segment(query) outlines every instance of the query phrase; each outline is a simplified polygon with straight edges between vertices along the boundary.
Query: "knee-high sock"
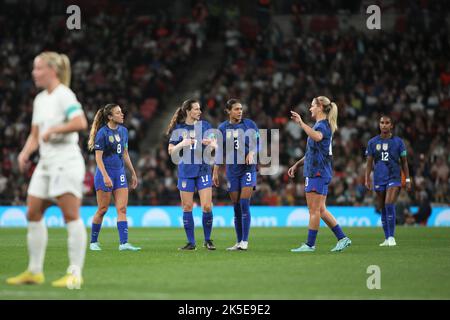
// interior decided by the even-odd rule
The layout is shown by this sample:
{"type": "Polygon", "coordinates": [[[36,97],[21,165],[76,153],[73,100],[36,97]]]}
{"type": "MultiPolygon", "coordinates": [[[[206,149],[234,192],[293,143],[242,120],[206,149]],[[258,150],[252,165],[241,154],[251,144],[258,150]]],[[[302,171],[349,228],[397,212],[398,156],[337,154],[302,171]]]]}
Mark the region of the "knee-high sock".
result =
{"type": "Polygon", "coordinates": [[[382,208],[381,219],[383,230],[384,230],[385,238],[386,240],[389,236],[389,227],[387,221],[387,219],[386,214],[387,216],[386,209],[384,208],[382,208]]]}
{"type": "Polygon", "coordinates": [[[385,205],[386,211],[386,215],[388,228],[389,232],[389,236],[394,237],[396,221],[396,216],[395,205],[393,204],[387,204],[385,205]]]}
{"type": "Polygon", "coordinates": [[[203,229],[204,233],[204,237],[205,241],[210,240],[210,238],[212,230],[213,220],[213,216],[212,212],[203,212],[202,221],[203,229]]]}
{"type": "Polygon", "coordinates": [[[43,268],[47,243],[48,239],[48,235],[47,228],[45,224],[44,219],[37,222],[29,221],[28,223],[27,240],[29,259],[28,271],[35,273],[39,273],[43,272],[43,268]]]}
{"type": "Polygon", "coordinates": [[[91,236],[91,241],[89,242],[93,243],[98,242],[98,238],[101,228],[101,223],[99,224],[92,223],[91,236]]]}
{"type": "Polygon", "coordinates": [[[183,215],[183,221],[184,227],[189,244],[190,243],[194,244],[196,243],[195,240],[194,227],[194,222],[193,218],[192,211],[188,212],[184,212],[183,215]]]}
{"type": "Polygon", "coordinates": [[[120,244],[124,244],[128,242],[128,225],[127,221],[118,221],[117,224],[118,231],[120,244]]]}
{"type": "Polygon", "coordinates": [[[310,247],[313,247],[315,244],[318,231],[319,230],[316,230],[308,229],[308,236],[306,244],[310,247]]]}
{"type": "Polygon", "coordinates": [[[250,227],[251,223],[250,204],[250,199],[240,199],[241,210],[242,214],[242,241],[248,241],[250,227]]]}
{"type": "Polygon", "coordinates": [[[67,223],[68,237],[69,268],[68,271],[70,273],[81,276],[82,268],[83,268],[86,250],[87,240],[87,234],[86,229],[82,220],[78,219],[67,223]]]}
{"type": "Polygon", "coordinates": [[[238,244],[241,240],[242,242],[242,217],[241,204],[239,203],[235,203],[234,206],[234,223],[238,244]]]}

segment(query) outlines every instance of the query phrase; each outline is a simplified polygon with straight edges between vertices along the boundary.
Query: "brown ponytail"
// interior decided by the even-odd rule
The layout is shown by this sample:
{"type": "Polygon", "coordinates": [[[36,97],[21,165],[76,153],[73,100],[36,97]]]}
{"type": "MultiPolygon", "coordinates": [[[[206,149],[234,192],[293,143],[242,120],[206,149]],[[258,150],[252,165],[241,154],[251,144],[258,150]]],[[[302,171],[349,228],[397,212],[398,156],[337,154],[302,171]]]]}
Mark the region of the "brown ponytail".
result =
{"type": "Polygon", "coordinates": [[[108,117],[112,113],[112,109],[117,106],[119,105],[115,104],[107,104],[107,105],[99,109],[95,115],[90,132],[88,142],[88,150],[90,151],[94,150],[95,138],[96,135],[100,127],[108,123],[109,120],[108,117]]]}
{"type": "Polygon", "coordinates": [[[193,103],[198,103],[198,101],[194,99],[189,99],[185,101],[184,101],[181,107],[178,107],[171,119],[168,126],[166,130],[166,135],[169,135],[173,130],[176,125],[185,121],[187,117],[187,111],[191,111],[193,103]]]}

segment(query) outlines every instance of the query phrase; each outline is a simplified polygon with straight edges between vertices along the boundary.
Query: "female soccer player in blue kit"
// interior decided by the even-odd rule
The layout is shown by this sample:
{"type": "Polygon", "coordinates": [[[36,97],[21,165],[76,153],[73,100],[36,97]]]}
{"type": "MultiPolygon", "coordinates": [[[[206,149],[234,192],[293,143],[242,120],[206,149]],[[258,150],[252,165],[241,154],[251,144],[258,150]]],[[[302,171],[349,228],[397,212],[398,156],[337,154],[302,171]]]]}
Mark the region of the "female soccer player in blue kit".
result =
{"type": "Polygon", "coordinates": [[[120,106],[116,104],[108,104],[96,112],[89,137],[88,146],[90,151],[95,150],[95,157],[97,165],[94,181],[96,192],[98,207],[97,211],[93,219],[92,225],[90,249],[94,251],[101,250],[98,239],[104,214],[107,212],[113,193],[118,216],[117,223],[120,243],[119,250],[137,251],[141,249],[128,243],[128,226],[126,214],[128,199],[128,187],[124,164],[131,173],[131,189],[137,188],[137,177],[128,153],[128,130],[122,125],[124,121],[124,115],[120,106]]]}
{"type": "Polygon", "coordinates": [[[177,109],[172,118],[166,132],[170,136],[168,148],[168,152],[174,160],[175,155],[184,154],[178,164],[178,182],[177,186],[180,192],[183,211],[183,221],[188,243],[183,247],[178,250],[196,250],[196,243],[194,231],[194,223],[192,211],[193,207],[193,196],[196,188],[198,191],[203,212],[202,222],[204,234],[204,246],[209,250],[214,250],[216,249],[211,238],[212,227],[213,223],[212,204],[212,196],[211,165],[205,162],[203,157],[204,149],[209,145],[214,148],[216,147],[215,139],[211,138],[203,138],[206,130],[211,129],[211,125],[206,121],[200,120],[201,110],[198,100],[190,99],[183,102],[182,106],[177,109]]]}
{"type": "Polygon", "coordinates": [[[383,228],[385,235],[385,240],[379,246],[396,246],[395,236],[394,238],[396,219],[395,205],[401,186],[401,175],[400,164],[404,174],[407,190],[411,191],[411,184],[407,159],[407,154],[405,146],[402,140],[398,137],[392,135],[393,124],[390,116],[384,115],[380,118],[379,126],[381,133],[369,140],[366,151],[367,161],[365,176],[365,185],[370,191],[372,188],[372,184],[370,176],[373,168],[373,188],[376,192],[378,204],[382,211],[381,218],[383,228]]]}
{"type": "Polygon", "coordinates": [[[250,200],[257,183],[256,155],[258,151],[259,137],[259,131],[257,125],[251,119],[243,119],[243,109],[239,100],[235,99],[229,99],[226,104],[226,110],[230,119],[220,124],[218,128],[222,135],[223,139],[223,148],[218,148],[216,155],[216,164],[214,167],[213,176],[214,186],[219,187],[219,175],[220,165],[226,157],[226,174],[228,181],[228,191],[234,207],[234,221],[237,240],[235,245],[227,249],[232,251],[237,250],[247,250],[251,219],[250,208],[250,200]]]}
{"type": "Polygon", "coordinates": [[[316,122],[312,128],[303,122],[301,116],[297,113],[291,110],[291,119],[300,125],[308,136],[305,156],[292,166],[288,171],[288,175],[293,178],[298,168],[303,165],[304,166],[305,188],[306,198],[310,216],[307,242],[303,244],[298,248],[290,250],[293,252],[311,252],[315,251],[315,243],[320,223],[321,217],[333,232],[338,240],[337,245],[330,251],[341,251],[351,245],[351,241],[344,233],[334,217],[326,208],[326,199],[328,190],[328,186],[331,181],[333,172],[332,167],[332,136],[337,128],[337,120],[338,112],[337,105],[331,102],[327,97],[320,96],[313,99],[310,110],[312,117],[316,122]]]}

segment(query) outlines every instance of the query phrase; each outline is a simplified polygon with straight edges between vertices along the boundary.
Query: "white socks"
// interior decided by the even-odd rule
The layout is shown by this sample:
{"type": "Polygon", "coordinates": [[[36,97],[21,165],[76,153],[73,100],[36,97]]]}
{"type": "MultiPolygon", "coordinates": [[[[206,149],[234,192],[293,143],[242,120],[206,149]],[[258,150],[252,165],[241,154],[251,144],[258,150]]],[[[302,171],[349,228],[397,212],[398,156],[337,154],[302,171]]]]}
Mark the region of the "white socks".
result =
{"type": "Polygon", "coordinates": [[[84,263],[85,256],[87,244],[87,233],[83,221],[80,219],[67,223],[68,237],[68,244],[69,266],[67,272],[77,276],[81,276],[81,271],[83,267],[84,263]]]}
{"type": "Polygon", "coordinates": [[[28,222],[27,243],[28,247],[29,259],[28,271],[29,271],[35,274],[43,272],[43,267],[48,236],[47,228],[45,224],[44,219],[37,222],[31,221],[28,222]]]}

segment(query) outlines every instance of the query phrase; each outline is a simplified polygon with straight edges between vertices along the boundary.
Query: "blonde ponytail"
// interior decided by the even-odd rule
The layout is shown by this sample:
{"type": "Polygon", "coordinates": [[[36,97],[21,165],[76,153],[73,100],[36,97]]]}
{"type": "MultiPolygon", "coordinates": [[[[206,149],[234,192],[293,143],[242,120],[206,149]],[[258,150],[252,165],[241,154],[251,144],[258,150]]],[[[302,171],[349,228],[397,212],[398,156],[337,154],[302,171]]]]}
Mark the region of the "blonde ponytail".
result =
{"type": "Polygon", "coordinates": [[[328,98],[324,96],[320,96],[316,98],[319,101],[323,108],[323,112],[327,115],[326,116],[329,123],[333,135],[337,128],[338,128],[337,123],[338,113],[338,109],[337,105],[328,98]]]}
{"type": "Polygon", "coordinates": [[[331,108],[328,114],[327,115],[327,119],[328,119],[333,135],[338,128],[337,122],[338,114],[338,108],[336,104],[337,103],[332,102],[331,104],[331,108]]]}
{"type": "Polygon", "coordinates": [[[49,51],[45,51],[38,55],[38,57],[42,58],[48,65],[56,71],[57,76],[61,83],[70,88],[71,76],[71,68],[70,61],[67,55],[63,54],[60,54],[56,52],[49,51]]]}
{"type": "Polygon", "coordinates": [[[58,69],[58,77],[63,84],[68,87],[70,87],[71,79],[71,68],[70,61],[67,55],[64,54],[60,54],[60,66],[58,69]]]}

